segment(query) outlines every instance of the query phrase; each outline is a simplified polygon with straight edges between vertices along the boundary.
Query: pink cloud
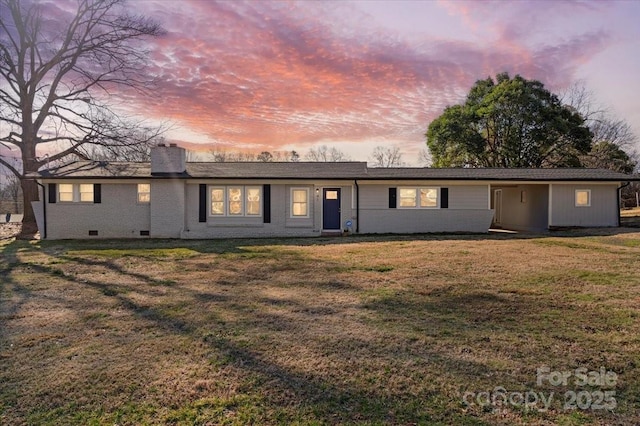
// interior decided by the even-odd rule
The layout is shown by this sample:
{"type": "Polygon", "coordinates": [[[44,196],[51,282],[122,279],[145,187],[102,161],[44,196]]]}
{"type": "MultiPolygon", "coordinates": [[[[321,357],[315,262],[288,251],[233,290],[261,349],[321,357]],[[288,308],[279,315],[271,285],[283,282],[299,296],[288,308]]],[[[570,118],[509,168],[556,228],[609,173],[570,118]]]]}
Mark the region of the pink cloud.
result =
{"type": "MultiPolygon", "coordinates": [[[[364,27],[346,31],[349,22],[340,3],[325,4],[313,2],[207,2],[195,1],[144,3],[168,30],[167,36],[154,42],[150,70],[158,82],[155,98],[138,99],[136,94],[122,94],[152,117],[170,119],[180,126],[208,136],[213,141],[274,149],[286,145],[306,146],[325,140],[369,141],[374,140],[400,140],[423,144],[426,126],[447,105],[460,102],[474,81],[505,70],[541,80],[554,87],[566,85],[574,76],[576,69],[590,57],[606,47],[611,37],[604,31],[583,32],[543,44],[530,42],[530,37],[539,21],[553,12],[544,11],[520,24],[513,17],[534,7],[529,3],[522,5],[500,2],[447,2],[450,13],[460,13],[471,25],[497,7],[506,8],[501,17],[489,19],[493,36],[481,42],[460,41],[454,37],[436,39],[425,37],[418,43],[378,28],[364,27]]],[[[589,8],[568,2],[553,7],[575,10],[589,8]]]]}

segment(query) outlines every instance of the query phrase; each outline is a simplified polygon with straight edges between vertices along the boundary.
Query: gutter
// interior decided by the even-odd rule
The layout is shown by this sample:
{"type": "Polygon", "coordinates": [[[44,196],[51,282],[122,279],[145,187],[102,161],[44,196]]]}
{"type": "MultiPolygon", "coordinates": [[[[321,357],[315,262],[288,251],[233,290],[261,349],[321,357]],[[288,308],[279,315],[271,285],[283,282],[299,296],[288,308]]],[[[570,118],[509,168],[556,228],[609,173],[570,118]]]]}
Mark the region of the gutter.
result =
{"type": "Polygon", "coordinates": [[[620,203],[621,197],[621,190],[626,187],[630,185],[631,182],[626,182],[626,183],[617,188],[617,216],[618,214],[617,222],[618,220],[617,226],[620,227],[621,225],[621,207],[620,203]]]}
{"type": "Polygon", "coordinates": [[[43,196],[42,194],[43,212],[43,234],[41,237],[42,241],[43,240],[47,238],[47,218],[46,209],[47,201],[45,197],[46,197],[46,187],[42,184],[36,180],[35,179],[36,184],[40,187],[42,188],[43,196]]]}
{"type": "Polygon", "coordinates": [[[357,179],[354,179],[354,183],[356,188],[356,228],[355,232],[359,234],[359,221],[360,217],[359,204],[359,185],[357,179]]]}

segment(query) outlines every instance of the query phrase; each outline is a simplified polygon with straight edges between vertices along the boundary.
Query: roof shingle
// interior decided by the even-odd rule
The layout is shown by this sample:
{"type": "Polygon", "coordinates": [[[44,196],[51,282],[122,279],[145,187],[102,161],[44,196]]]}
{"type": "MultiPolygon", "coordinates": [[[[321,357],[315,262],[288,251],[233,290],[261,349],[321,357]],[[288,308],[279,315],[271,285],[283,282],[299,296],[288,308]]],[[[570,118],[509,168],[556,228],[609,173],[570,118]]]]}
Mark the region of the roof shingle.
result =
{"type": "Polygon", "coordinates": [[[633,176],[602,169],[571,168],[553,169],[542,169],[520,168],[516,169],[496,168],[368,168],[365,162],[243,162],[239,163],[223,162],[200,163],[196,162],[186,164],[186,172],[179,175],[151,175],[150,163],[118,162],[77,161],[62,166],[41,171],[31,177],[54,179],[64,179],[89,178],[100,179],[109,178],[128,179],[179,177],[184,178],[254,179],[317,179],[400,180],[475,180],[498,181],[619,181],[640,180],[637,174],[633,176]]]}

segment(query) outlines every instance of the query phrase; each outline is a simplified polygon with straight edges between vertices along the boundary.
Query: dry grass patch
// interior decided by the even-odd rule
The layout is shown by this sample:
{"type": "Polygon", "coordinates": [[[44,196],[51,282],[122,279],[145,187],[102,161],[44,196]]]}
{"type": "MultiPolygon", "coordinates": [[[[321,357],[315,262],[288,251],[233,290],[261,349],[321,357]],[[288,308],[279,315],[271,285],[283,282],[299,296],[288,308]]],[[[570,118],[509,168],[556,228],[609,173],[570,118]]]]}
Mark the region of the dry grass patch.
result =
{"type": "Polygon", "coordinates": [[[484,236],[434,236],[288,240],[44,242],[9,241],[2,245],[0,308],[0,421],[7,424],[587,424],[640,424],[637,402],[640,398],[640,316],[639,232],[578,236],[568,233],[552,237],[484,236]],[[614,389],[618,406],[612,410],[565,410],[564,391],[598,391],[599,387],[537,385],[535,370],[543,365],[554,371],[605,368],[619,374],[614,389]],[[498,405],[464,404],[465,392],[493,391],[498,385],[510,392],[533,391],[556,395],[548,411],[540,411],[513,404],[498,405]]]}

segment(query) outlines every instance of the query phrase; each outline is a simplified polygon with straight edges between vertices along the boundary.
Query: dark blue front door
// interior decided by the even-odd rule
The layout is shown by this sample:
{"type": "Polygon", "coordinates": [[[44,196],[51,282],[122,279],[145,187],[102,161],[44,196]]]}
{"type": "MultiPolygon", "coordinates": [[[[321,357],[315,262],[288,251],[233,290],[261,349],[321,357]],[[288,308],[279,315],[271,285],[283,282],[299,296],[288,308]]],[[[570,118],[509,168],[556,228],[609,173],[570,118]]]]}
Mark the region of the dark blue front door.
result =
{"type": "Polygon", "coordinates": [[[340,206],[340,188],[323,188],[323,229],[328,230],[337,230],[341,229],[340,206]]]}

